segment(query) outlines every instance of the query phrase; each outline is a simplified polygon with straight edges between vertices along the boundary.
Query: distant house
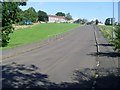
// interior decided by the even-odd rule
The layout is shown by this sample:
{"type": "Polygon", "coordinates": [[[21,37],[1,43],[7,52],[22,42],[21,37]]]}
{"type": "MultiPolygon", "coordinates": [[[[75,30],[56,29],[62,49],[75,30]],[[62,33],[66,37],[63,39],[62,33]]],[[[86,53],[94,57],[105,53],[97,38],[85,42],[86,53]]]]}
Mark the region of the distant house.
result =
{"type": "Polygon", "coordinates": [[[75,20],[67,20],[67,23],[74,23],[75,20]]]}
{"type": "Polygon", "coordinates": [[[67,22],[67,21],[64,16],[60,16],[52,15],[48,15],[48,22],[51,23],[60,23],[67,22]]]}

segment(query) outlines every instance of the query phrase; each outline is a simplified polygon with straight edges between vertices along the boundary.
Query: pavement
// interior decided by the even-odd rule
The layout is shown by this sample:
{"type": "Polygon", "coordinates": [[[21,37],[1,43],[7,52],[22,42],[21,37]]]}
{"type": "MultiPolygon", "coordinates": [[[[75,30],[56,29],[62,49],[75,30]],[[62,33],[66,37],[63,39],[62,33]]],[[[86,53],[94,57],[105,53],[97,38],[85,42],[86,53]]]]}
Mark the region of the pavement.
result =
{"type": "MultiPolygon", "coordinates": [[[[118,88],[120,85],[120,53],[118,53],[118,52],[114,50],[114,48],[113,44],[108,43],[108,40],[102,36],[102,34],[99,28],[95,26],[94,26],[96,34],[97,42],[98,54],[96,58],[98,68],[97,66],[97,72],[96,72],[98,76],[98,78],[96,80],[96,88],[118,88]]],[[[97,54],[93,54],[91,55],[95,55],[97,54]]]]}
{"type": "MultiPolygon", "coordinates": [[[[80,74],[81,74],[80,78],[81,76],[85,76],[85,74],[87,78],[92,74],[92,75],[89,79],[96,75],[101,75],[101,68],[107,70],[107,69],[112,70],[109,68],[118,68],[118,57],[116,53],[114,53],[112,46],[109,45],[105,39],[101,34],[99,29],[96,26],[92,25],[84,25],[86,26],[81,26],[75,29],[70,31],[67,33],[63,35],[57,36],[52,39],[46,40],[45,42],[37,43],[16,48],[8,50],[2,52],[3,56],[3,60],[2,63],[4,67],[11,65],[21,66],[19,65],[28,66],[33,65],[38,68],[39,68],[39,73],[45,74],[49,77],[46,78],[51,82],[58,84],[65,82],[70,83],[76,82],[79,80],[79,84],[83,79],[87,79],[85,78],[82,78],[82,80],[76,79],[74,79],[75,71],[77,71],[81,70],[80,74]],[[96,39],[98,44],[100,54],[98,56],[97,54],[96,39]],[[87,76],[86,73],[83,73],[83,72],[91,70],[87,76]],[[96,73],[96,68],[97,70],[97,74],[96,73]],[[96,37],[97,39],[94,38],[96,37]]],[[[94,82],[93,80],[90,85],[90,87],[92,87],[94,82]]],[[[97,87],[101,86],[101,84],[97,85],[97,87]]],[[[11,78],[14,78],[12,74],[11,78]]],[[[8,81],[8,78],[7,77],[3,77],[6,78],[8,81]]],[[[16,85],[15,83],[14,87],[16,85]]],[[[24,69],[19,69],[22,70],[24,69]]]]}

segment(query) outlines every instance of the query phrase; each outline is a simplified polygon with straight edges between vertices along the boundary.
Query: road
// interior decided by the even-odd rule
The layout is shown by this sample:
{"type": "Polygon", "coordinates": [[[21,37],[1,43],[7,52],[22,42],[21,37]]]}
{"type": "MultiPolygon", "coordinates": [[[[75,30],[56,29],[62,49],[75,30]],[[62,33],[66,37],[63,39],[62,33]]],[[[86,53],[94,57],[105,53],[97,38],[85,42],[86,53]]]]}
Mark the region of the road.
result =
{"type": "MultiPolygon", "coordinates": [[[[83,70],[87,68],[90,69],[95,69],[97,66],[96,56],[92,55],[92,53],[96,53],[95,38],[94,34],[95,28],[91,25],[87,25],[85,26],[81,26],[77,28],[74,30],[70,31],[67,35],[62,38],[48,44],[40,48],[35,49],[35,50],[18,55],[14,57],[7,58],[3,60],[3,64],[8,64],[14,62],[18,64],[23,64],[26,66],[30,65],[34,65],[39,68],[41,73],[47,74],[50,81],[58,84],[62,82],[73,82],[76,80],[73,80],[74,71],[77,70],[83,70]]],[[[94,72],[93,74],[95,74],[94,72]]]]}

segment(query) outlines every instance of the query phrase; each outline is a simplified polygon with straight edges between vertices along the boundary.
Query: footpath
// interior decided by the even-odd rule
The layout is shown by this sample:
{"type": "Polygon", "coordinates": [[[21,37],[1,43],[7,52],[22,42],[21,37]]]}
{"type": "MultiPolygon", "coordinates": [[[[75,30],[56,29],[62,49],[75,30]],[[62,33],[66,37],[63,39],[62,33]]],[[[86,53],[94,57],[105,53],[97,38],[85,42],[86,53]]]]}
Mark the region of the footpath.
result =
{"type": "Polygon", "coordinates": [[[118,52],[114,51],[114,46],[112,44],[108,43],[107,39],[104,38],[99,28],[95,26],[94,26],[96,38],[96,44],[97,44],[96,46],[98,50],[97,49],[98,53],[96,55],[95,53],[97,60],[98,65],[97,63],[98,68],[97,66],[97,71],[98,77],[96,81],[97,81],[96,86],[96,88],[118,88],[120,89],[119,85],[120,87],[120,54],[118,52]]]}

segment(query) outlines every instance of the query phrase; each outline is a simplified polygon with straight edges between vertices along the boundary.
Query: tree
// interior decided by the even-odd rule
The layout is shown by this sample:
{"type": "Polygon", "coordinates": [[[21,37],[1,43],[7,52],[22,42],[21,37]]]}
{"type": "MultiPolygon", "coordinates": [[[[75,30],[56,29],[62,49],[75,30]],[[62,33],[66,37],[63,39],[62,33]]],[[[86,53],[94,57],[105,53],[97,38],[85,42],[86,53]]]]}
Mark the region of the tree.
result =
{"type": "Polygon", "coordinates": [[[88,20],[86,19],[82,19],[82,24],[84,24],[88,22],[88,20]]]}
{"type": "Polygon", "coordinates": [[[2,19],[2,4],[0,2],[0,22],[2,19]]]}
{"type": "Polygon", "coordinates": [[[112,20],[114,19],[110,18],[107,18],[105,21],[105,25],[112,25],[112,20]]]}
{"type": "Polygon", "coordinates": [[[67,12],[66,17],[67,20],[72,20],[72,17],[69,12],[68,14],[67,12]]]}
{"type": "Polygon", "coordinates": [[[18,23],[22,21],[23,19],[23,13],[22,9],[18,8],[18,12],[17,17],[19,18],[16,18],[16,23],[18,23]]]}
{"type": "Polygon", "coordinates": [[[98,25],[99,22],[97,18],[95,21],[96,26],[97,25],[98,25]]]}
{"type": "Polygon", "coordinates": [[[75,21],[73,22],[76,23],[80,23],[81,24],[82,23],[82,19],[80,18],[75,21]]]}
{"type": "Polygon", "coordinates": [[[120,53],[120,25],[118,25],[117,27],[116,25],[115,34],[116,36],[114,42],[115,46],[115,50],[118,50],[120,53]]]}
{"type": "Polygon", "coordinates": [[[48,20],[48,16],[46,12],[39,10],[38,13],[38,21],[40,21],[47,22],[48,20]]]}
{"type": "Polygon", "coordinates": [[[74,22],[74,23],[78,23],[83,24],[87,23],[89,21],[86,19],[79,19],[75,21],[74,22]]]}
{"type": "Polygon", "coordinates": [[[31,20],[32,22],[36,22],[38,17],[37,13],[33,7],[30,7],[30,8],[24,11],[23,14],[23,20],[31,20]]]}
{"type": "Polygon", "coordinates": [[[59,16],[65,16],[65,13],[59,12],[57,12],[56,15],[59,16]]]}
{"type": "Polygon", "coordinates": [[[0,2],[2,5],[2,28],[0,33],[2,34],[0,34],[2,38],[2,42],[1,46],[3,47],[7,46],[8,42],[9,44],[10,36],[9,36],[11,32],[12,34],[14,29],[12,25],[12,24],[16,23],[18,21],[19,17],[18,13],[19,15],[19,5],[26,5],[26,2],[9,2],[12,0],[8,1],[10,0],[4,0],[6,1],[3,0],[3,2],[0,2]]]}

